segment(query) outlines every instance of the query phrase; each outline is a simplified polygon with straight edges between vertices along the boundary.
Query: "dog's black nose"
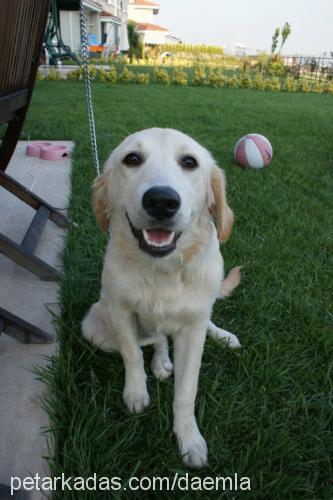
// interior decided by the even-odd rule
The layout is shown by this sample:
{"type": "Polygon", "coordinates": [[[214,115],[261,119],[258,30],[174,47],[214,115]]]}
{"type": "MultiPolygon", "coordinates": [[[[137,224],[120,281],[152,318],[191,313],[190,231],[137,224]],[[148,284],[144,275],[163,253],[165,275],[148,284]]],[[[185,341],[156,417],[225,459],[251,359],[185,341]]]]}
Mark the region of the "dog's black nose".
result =
{"type": "Polygon", "coordinates": [[[159,187],[154,187],[145,192],[143,196],[142,203],[144,209],[150,216],[160,220],[173,217],[176,213],[181,205],[181,201],[179,196],[177,192],[170,187],[158,186],[159,187]]]}

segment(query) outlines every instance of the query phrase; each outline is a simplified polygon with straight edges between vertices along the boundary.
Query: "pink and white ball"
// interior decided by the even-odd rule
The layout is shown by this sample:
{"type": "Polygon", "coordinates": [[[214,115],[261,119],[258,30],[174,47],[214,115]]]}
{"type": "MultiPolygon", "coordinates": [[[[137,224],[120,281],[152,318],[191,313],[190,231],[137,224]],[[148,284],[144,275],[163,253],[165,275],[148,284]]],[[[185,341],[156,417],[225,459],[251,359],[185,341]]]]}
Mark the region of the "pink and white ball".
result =
{"type": "Polygon", "coordinates": [[[252,133],[254,134],[249,134],[241,138],[235,145],[234,154],[235,161],[241,166],[246,168],[249,167],[259,169],[268,166],[272,159],[273,155],[273,150],[271,145],[267,138],[262,135],[252,133]]]}

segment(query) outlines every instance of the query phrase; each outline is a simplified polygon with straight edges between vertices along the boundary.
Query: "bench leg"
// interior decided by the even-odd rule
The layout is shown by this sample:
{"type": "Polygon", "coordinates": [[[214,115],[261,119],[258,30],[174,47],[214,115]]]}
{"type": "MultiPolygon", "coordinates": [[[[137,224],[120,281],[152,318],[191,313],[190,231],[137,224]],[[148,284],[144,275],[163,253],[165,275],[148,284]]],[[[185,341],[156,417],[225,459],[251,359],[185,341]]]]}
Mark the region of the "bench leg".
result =
{"type": "Polygon", "coordinates": [[[53,343],[54,339],[53,336],[13,314],[4,309],[0,307],[0,334],[2,332],[8,335],[13,337],[17,340],[23,343],[32,343],[36,344],[53,343]]]}

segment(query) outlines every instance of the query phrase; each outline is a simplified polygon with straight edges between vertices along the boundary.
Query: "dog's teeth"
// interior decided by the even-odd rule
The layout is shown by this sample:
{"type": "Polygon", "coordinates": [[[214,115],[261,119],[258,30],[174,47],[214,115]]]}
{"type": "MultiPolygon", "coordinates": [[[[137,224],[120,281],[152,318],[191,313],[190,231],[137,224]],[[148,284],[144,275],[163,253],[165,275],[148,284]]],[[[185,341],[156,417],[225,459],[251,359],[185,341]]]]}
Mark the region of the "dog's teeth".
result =
{"type": "Polygon", "coordinates": [[[162,247],[170,245],[173,240],[175,234],[174,232],[170,232],[169,238],[161,242],[158,242],[151,239],[149,235],[149,232],[145,230],[143,230],[143,235],[146,242],[148,244],[151,246],[158,247],[162,247]]]}

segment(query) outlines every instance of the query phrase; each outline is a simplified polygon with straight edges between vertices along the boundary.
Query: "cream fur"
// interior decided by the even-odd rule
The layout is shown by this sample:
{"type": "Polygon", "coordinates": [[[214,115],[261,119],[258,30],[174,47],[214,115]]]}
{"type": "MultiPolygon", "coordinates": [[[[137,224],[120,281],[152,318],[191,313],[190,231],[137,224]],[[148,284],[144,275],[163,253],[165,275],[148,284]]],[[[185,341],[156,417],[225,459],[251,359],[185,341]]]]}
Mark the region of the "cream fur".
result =
{"type": "Polygon", "coordinates": [[[219,247],[219,240],[226,240],[232,228],[233,214],[227,203],[224,177],[208,151],[188,136],[171,129],[149,129],[130,136],[115,149],[105,167],[103,177],[96,180],[94,186],[94,207],[100,226],[105,231],[110,224],[112,234],[106,250],[100,299],[90,310],[82,324],[83,336],[106,351],[119,351],[123,358],[125,370],[124,402],[130,411],[141,412],[149,403],[141,346],[152,343],[155,349],[152,364],[153,373],[162,380],[170,375],[174,369],[175,384],[174,405],[174,429],[184,461],[189,467],[203,467],[207,461],[207,446],[197,427],[194,409],[201,358],[207,332],[216,338],[227,341],[230,347],[240,347],[239,341],[234,335],[215,326],[210,320],[212,306],[221,293],[236,286],[237,277],[223,285],[223,261],[219,247]],[[175,228],[182,233],[172,254],[159,258],[150,257],[140,249],[127,220],[127,215],[136,227],[143,228],[147,217],[143,210],[141,200],[145,191],[154,185],[168,185],[180,194],[181,206],[174,219],[175,228]],[[122,163],[123,158],[132,151],[143,154],[144,162],[140,167],[130,168],[122,163]],[[194,171],[185,171],[179,164],[179,157],[184,154],[195,156],[199,165],[194,171]],[[174,340],[174,368],[168,354],[168,335],[174,340]],[[213,223],[213,215],[217,219],[218,234],[213,223]]]}

